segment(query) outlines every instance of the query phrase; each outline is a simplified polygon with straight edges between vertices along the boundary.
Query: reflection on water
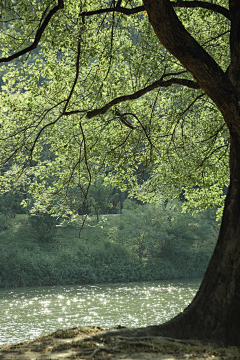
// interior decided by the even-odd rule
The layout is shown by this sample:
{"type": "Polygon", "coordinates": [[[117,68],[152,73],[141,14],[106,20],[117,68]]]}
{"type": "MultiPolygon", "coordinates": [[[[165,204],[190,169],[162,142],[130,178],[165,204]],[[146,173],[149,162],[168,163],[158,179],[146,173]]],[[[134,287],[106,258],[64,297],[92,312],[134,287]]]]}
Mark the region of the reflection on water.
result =
{"type": "Polygon", "coordinates": [[[192,280],[159,281],[135,283],[88,285],[84,286],[77,285],[73,286],[34,287],[0,290],[0,344],[32,339],[52,332],[59,328],[65,328],[77,326],[94,324],[106,328],[119,325],[130,327],[140,327],[164,322],[183,310],[192,300],[200,285],[200,279],[192,280]]]}

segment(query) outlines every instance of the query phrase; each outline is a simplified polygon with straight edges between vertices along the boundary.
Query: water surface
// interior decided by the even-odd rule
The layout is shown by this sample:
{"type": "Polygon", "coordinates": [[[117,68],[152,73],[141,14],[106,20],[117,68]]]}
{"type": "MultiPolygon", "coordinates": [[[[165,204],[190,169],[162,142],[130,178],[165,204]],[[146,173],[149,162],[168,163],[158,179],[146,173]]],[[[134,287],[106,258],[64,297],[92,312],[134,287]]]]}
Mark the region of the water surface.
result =
{"type": "Polygon", "coordinates": [[[92,324],[107,328],[119,325],[130,327],[140,327],[164,322],[183,310],[192,300],[200,285],[201,279],[181,280],[112,284],[61,286],[30,287],[11,289],[0,289],[0,344],[32,339],[50,333],[59,329],[92,324]]]}

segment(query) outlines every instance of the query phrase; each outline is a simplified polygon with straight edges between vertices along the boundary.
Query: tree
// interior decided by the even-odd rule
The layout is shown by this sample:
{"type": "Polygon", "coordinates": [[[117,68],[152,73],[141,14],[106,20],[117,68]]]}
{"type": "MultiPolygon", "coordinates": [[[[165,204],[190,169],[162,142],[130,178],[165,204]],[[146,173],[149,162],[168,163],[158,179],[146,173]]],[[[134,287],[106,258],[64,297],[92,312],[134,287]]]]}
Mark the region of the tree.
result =
{"type": "Polygon", "coordinates": [[[90,187],[88,193],[88,199],[90,208],[97,217],[97,223],[99,220],[99,215],[105,213],[103,212],[107,212],[109,208],[113,207],[113,206],[112,202],[114,198],[118,197],[117,193],[113,194],[113,187],[109,185],[105,186],[104,187],[103,182],[101,179],[97,179],[90,187]]]}
{"type": "Polygon", "coordinates": [[[29,185],[31,194],[35,197],[36,209],[46,210],[53,197],[59,204],[51,208],[58,215],[68,210],[67,198],[69,189],[78,186],[80,191],[87,189],[93,177],[107,172],[106,181],[125,189],[129,188],[132,194],[144,200],[151,199],[161,191],[173,197],[183,192],[189,207],[203,208],[223,203],[222,188],[229,185],[218,241],[201,286],[193,301],[185,311],[167,323],[151,328],[154,333],[181,338],[202,338],[222,340],[226,344],[240,345],[240,220],[240,157],[240,139],[239,76],[240,59],[239,55],[240,3],[236,0],[184,1],[156,0],[114,1],[54,1],[46,0],[39,2],[21,0],[17,2],[6,0],[1,10],[1,38],[3,71],[5,84],[2,88],[1,101],[1,140],[5,143],[0,152],[1,163],[13,162],[12,169],[5,173],[2,182],[6,188],[29,185]],[[54,161],[39,161],[43,144],[48,144],[54,155],[54,161]],[[149,176],[147,181],[139,183],[137,173],[144,164],[149,176]],[[31,50],[39,49],[34,61],[30,62],[31,50]],[[53,172],[56,176],[55,184],[49,184],[48,179],[53,172]],[[32,160],[37,165],[30,167],[32,160]]]}
{"type": "Polygon", "coordinates": [[[118,218],[115,237],[117,241],[126,246],[142,264],[153,264],[156,266],[165,262],[172,264],[172,269],[180,277],[183,270],[189,268],[185,273],[189,272],[190,276],[198,275],[205,272],[207,266],[215,245],[219,228],[215,218],[213,222],[210,217],[214,217],[215,211],[209,209],[201,213],[193,214],[191,212],[183,213],[180,201],[168,201],[166,206],[162,200],[152,203],[141,205],[127,199],[124,203],[124,208],[121,217],[118,218]]]}

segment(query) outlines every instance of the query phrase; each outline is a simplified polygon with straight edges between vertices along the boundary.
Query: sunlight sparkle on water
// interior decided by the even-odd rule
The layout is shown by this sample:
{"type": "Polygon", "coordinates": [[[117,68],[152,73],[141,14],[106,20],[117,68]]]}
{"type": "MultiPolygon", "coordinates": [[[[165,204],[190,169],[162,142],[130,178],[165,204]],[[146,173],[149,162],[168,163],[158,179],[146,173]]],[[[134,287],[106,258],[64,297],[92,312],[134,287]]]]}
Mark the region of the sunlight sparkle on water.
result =
{"type": "Polygon", "coordinates": [[[119,325],[131,327],[138,327],[155,324],[159,324],[171,318],[185,308],[190,302],[199,288],[200,280],[189,280],[161,281],[139,283],[87,285],[44,287],[8,289],[0,289],[0,344],[26,340],[48,334],[58,329],[83,325],[96,325],[107,328],[119,325]]]}

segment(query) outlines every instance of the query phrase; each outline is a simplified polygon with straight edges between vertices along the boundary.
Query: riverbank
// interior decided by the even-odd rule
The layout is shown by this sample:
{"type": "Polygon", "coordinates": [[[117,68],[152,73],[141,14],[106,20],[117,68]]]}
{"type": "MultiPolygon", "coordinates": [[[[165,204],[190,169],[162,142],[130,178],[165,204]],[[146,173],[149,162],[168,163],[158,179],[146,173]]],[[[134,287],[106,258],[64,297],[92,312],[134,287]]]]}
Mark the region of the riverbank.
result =
{"type": "Polygon", "coordinates": [[[19,343],[0,346],[0,360],[7,360],[13,359],[22,360],[45,360],[76,359],[106,359],[110,360],[131,359],[145,360],[149,359],[162,360],[224,360],[224,359],[235,360],[239,359],[239,349],[235,348],[220,348],[218,344],[206,343],[195,340],[180,340],[158,336],[151,336],[150,328],[130,329],[124,328],[118,329],[116,328],[105,330],[101,328],[92,326],[85,326],[66,330],[58,330],[50,335],[33,340],[19,343]]]}
{"type": "MultiPolygon", "coordinates": [[[[104,222],[99,224],[93,216],[82,230],[79,238],[80,221],[64,227],[52,227],[51,238],[41,238],[41,223],[30,222],[29,217],[23,214],[18,214],[13,218],[9,218],[5,228],[0,229],[0,287],[4,288],[32,286],[88,284],[130,282],[186,278],[203,276],[211,256],[216,240],[213,235],[209,235],[210,231],[203,231],[204,227],[192,217],[192,229],[186,234],[187,224],[182,230],[179,225],[175,228],[168,230],[170,233],[146,227],[148,231],[144,232],[145,226],[138,235],[138,229],[132,229],[131,226],[136,224],[136,220],[126,226],[127,220],[121,216],[111,216],[104,222]],[[199,230],[207,233],[206,237],[199,236],[199,230]]],[[[141,225],[144,220],[140,220],[141,225]]]]}

